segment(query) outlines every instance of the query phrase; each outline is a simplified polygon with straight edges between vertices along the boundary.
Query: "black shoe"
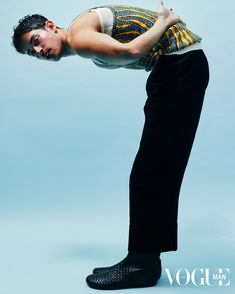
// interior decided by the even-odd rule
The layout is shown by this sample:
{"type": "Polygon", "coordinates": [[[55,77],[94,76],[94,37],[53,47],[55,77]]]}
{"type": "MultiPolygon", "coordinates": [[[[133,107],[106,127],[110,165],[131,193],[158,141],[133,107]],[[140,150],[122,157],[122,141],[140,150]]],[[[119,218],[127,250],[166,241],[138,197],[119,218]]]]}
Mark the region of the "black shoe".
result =
{"type": "Polygon", "coordinates": [[[127,256],[122,260],[116,264],[112,266],[104,267],[93,268],[93,273],[104,273],[122,265],[139,265],[152,264],[155,262],[159,262],[160,257],[160,253],[159,252],[151,253],[137,253],[129,252],[127,256]]]}
{"type": "Polygon", "coordinates": [[[106,273],[111,270],[122,265],[123,264],[125,260],[123,260],[118,263],[112,266],[105,267],[101,267],[95,268],[93,270],[93,274],[98,273],[106,273]]]}
{"type": "Polygon", "coordinates": [[[86,279],[88,286],[95,289],[108,290],[144,287],[150,287],[155,285],[159,279],[161,275],[161,260],[159,259],[158,261],[150,264],[142,265],[126,265],[121,262],[113,266],[108,270],[106,268],[105,272],[101,272],[89,275],[86,279]]]}

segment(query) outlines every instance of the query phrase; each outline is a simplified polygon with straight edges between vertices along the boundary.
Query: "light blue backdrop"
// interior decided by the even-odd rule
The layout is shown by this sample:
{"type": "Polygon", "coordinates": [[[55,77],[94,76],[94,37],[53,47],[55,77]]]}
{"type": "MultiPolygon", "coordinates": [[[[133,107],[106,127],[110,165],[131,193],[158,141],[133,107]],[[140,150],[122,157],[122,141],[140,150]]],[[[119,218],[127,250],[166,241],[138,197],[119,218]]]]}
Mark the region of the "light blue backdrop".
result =
{"type": "MultiPolygon", "coordinates": [[[[115,263],[125,256],[127,248],[128,220],[128,177],[138,146],[143,124],[143,106],[146,98],[145,85],[148,73],[123,69],[109,70],[98,68],[88,60],[77,57],[66,58],[57,63],[42,61],[17,54],[11,45],[12,27],[26,14],[41,13],[55,21],[59,26],[67,27],[76,15],[93,6],[118,3],[143,6],[143,1],[130,0],[126,2],[106,1],[23,1],[18,2],[10,0],[0,4],[1,15],[0,38],[1,65],[0,110],[0,179],[0,293],[6,294],[93,293],[85,284],[85,278],[94,266],[115,263]],[[116,91],[117,83],[122,85],[122,90],[116,91]]],[[[233,293],[235,261],[234,213],[235,143],[234,131],[235,123],[234,58],[235,42],[232,34],[235,3],[231,0],[221,1],[185,0],[173,1],[167,0],[164,5],[174,8],[191,30],[203,37],[202,44],[209,61],[211,77],[197,134],[181,190],[179,213],[179,251],[162,254],[163,268],[175,269],[184,267],[191,269],[198,267],[230,267],[232,285],[226,288],[216,287],[171,287],[163,275],[158,287],[136,290],[125,290],[129,292],[174,293],[178,291],[205,293],[233,293]]],[[[144,1],[145,8],[157,9],[157,1],[144,1]]]]}

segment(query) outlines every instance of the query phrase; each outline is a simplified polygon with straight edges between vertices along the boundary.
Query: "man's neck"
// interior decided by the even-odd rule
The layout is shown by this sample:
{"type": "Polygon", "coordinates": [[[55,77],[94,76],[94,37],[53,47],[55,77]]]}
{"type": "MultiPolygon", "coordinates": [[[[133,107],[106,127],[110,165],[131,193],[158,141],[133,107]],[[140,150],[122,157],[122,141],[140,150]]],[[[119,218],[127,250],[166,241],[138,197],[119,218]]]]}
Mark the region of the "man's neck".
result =
{"type": "Polygon", "coordinates": [[[70,46],[68,43],[67,32],[67,30],[63,28],[59,29],[58,30],[58,34],[59,32],[62,41],[63,47],[62,53],[62,57],[65,57],[75,55],[76,53],[70,46]]]}

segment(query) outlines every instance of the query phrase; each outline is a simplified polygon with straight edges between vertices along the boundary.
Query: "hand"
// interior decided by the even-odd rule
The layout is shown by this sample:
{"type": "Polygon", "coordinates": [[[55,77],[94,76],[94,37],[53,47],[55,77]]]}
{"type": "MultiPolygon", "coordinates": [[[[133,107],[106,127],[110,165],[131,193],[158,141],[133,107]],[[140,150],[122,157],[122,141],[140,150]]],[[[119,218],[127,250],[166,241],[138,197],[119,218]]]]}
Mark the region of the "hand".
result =
{"type": "Polygon", "coordinates": [[[168,16],[172,10],[173,9],[169,9],[164,6],[163,1],[164,0],[159,0],[159,8],[157,12],[159,16],[168,17],[168,16]]]}
{"type": "Polygon", "coordinates": [[[167,27],[169,27],[180,21],[180,17],[178,16],[174,13],[172,8],[170,9],[166,8],[163,3],[163,0],[159,0],[159,8],[157,12],[158,13],[158,17],[159,21],[164,21],[166,23],[167,27]]]}

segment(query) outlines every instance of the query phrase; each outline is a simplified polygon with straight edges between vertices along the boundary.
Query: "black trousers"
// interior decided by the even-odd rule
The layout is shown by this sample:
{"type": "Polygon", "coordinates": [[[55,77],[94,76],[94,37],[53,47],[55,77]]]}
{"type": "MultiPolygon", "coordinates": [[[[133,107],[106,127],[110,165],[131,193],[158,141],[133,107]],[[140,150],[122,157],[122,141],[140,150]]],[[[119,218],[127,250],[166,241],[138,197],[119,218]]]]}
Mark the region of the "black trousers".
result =
{"type": "Polygon", "coordinates": [[[129,206],[130,210],[129,239],[128,250],[134,252],[177,251],[178,206],[179,192],[199,121],[205,92],[209,79],[209,69],[207,59],[203,50],[195,50],[179,55],[166,55],[162,57],[150,73],[146,86],[148,97],[144,106],[145,122],[139,148],[131,170],[129,186],[130,198],[129,206]]]}

